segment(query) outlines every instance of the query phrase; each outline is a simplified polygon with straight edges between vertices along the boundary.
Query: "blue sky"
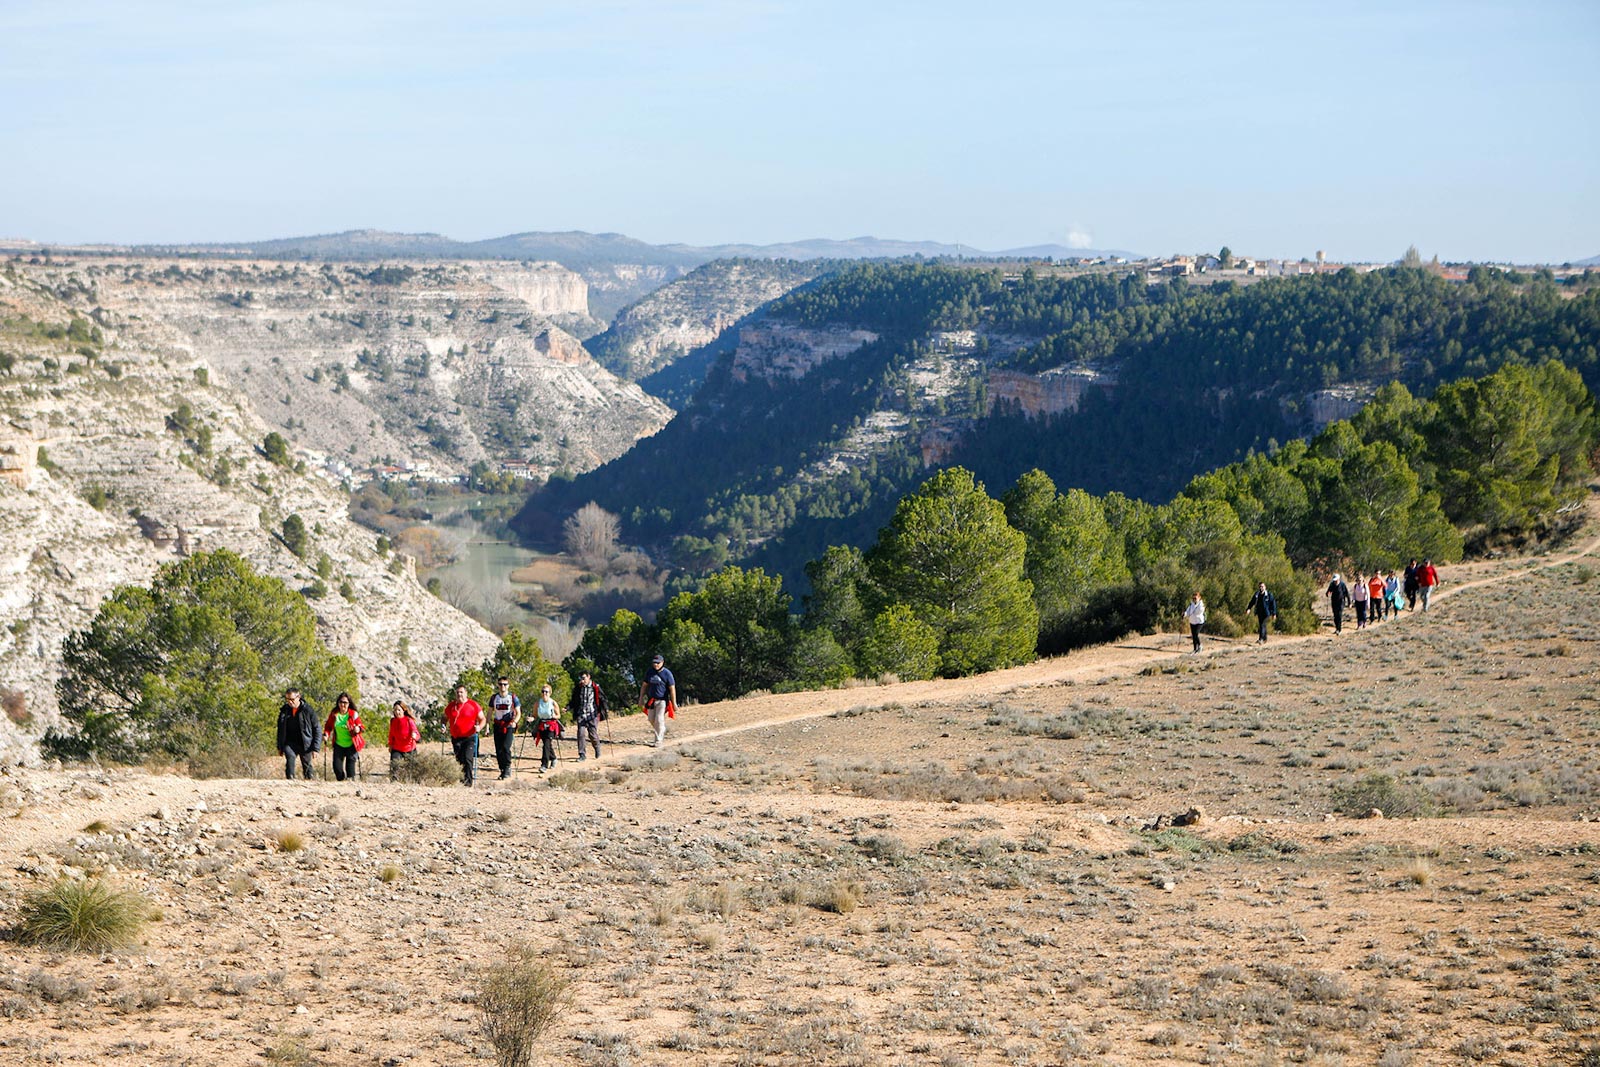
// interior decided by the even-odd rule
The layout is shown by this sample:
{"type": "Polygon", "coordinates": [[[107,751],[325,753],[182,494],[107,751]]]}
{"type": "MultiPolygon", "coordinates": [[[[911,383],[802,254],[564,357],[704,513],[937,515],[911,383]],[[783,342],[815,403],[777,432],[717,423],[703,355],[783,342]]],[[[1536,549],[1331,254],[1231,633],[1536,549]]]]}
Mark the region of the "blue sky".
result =
{"type": "Polygon", "coordinates": [[[760,0],[525,2],[187,2],[0,0],[0,234],[56,242],[206,241],[287,236],[368,227],[479,238],[526,230],[620,231],[653,242],[717,243],[867,235],[949,241],[995,249],[1050,241],[1160,253],[1230,246],[1242,254],[1394,259],[1410,244],[1443,258],[1562,262],[1600,252],[1600,3],[1193,2],[986,3],[760,0]]]}

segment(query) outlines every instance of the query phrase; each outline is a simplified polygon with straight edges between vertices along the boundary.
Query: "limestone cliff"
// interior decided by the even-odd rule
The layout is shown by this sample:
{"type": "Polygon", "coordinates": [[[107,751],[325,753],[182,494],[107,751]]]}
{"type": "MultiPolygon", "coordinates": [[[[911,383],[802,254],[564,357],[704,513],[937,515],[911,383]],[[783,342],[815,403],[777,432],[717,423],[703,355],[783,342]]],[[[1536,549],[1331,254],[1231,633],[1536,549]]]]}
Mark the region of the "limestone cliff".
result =
{"type": "Polygon", "coordinates": [[[0,289],[0,349],[7,357],[0,379],[0,454],[15,461],[0,479],[0,691],[8,714],[0,723],[0,760],[31,759],[37,739],[58,717],[54,690],[64,636],[88,623],[104,597],[120,584],[148,582],[159,564],[202,549],[228,547],[297,590],[318,582],[313,563],[325,552],[331,566],[325,595],[310,600],[322,638],[356,664],[365,700],[381,704],[398,696],[427,701],[462,667],[481,661],[497,644],[493,635],[419,586],[408,560],[378,556],[374,535],[349,521],[347,494],[329,480],[269,463],[258,447],[270,428],[216,368],[171,340],[163,326],[122,313],[63,300],[13,272],[0,289]],[[299,515],[312,535],[306,560],[294,555],[272,534],[289,514],[299,515]]]}
{"type": "Polygon", "coordinates": [[[671,416],[667,407],[589,360],[570,333],[590,328],[584,279],[554,264],[482,263],[354,264],[211,260],[206,261],[76,257],[48,263],[18,265],[22,277],[82,307],[139,323],[171,350],[205,362],[243,390],[262,419],[300,444],[359,468],[386,461],[428,463],[438,471],[461,473],[477,461],[526,463],[535,475],[586,470],[620,454],[671,416]]]}
{"type": "Polygon", "coordinates": [[[762,305],[813,279],[834,265],[826,261],[740,260],[720,260],[700,267],[621,310],[607,331],[587,341],[596,359],[625,379],[636,380],[647,376],[709,342],[762,305]]]}

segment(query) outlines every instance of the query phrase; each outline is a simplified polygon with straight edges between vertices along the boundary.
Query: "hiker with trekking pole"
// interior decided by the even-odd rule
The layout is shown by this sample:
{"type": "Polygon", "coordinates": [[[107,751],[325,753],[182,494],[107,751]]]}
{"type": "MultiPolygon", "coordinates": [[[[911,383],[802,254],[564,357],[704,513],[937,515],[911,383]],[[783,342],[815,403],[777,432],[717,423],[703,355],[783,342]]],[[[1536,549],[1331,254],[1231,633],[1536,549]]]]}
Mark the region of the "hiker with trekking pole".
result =
{"type": "Polygon", "coordinates": [[[295,777],[295,763],[299,762],[305,780],[313,779],[314,757],[321,747],[321,730],[317,715],[303,700],[300,690],[291,688],[285,692],[285,702],[280,708],[277,727],[277,747],[279,754],[285,758],[285,777],[292,781],[295,777]]]}
{"type": "Polygon", "coordinates": [[[597,760],[601,754],[597,736],[597,722],[607,720],[607,704],[605,696],[589,671],[584,670],[574,688],[567,707],[575,727],[579,761],[585,760],[584,741],[586,732],[597,760]]]}

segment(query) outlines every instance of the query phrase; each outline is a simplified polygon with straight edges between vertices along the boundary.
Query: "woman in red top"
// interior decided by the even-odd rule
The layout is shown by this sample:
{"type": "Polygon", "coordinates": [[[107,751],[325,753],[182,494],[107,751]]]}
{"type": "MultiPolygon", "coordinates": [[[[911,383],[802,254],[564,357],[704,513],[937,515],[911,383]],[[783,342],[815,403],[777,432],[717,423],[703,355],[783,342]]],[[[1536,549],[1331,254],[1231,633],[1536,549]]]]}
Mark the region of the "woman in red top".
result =
{"type": "Polygon", "coordinates": [[[404,701],[398,700],[394,703],[389,729],[390,773],[391,780],[396,780],[401,773],[401,769],[414,753],[420,740],[420,727],[410,707],[404,701]]]}

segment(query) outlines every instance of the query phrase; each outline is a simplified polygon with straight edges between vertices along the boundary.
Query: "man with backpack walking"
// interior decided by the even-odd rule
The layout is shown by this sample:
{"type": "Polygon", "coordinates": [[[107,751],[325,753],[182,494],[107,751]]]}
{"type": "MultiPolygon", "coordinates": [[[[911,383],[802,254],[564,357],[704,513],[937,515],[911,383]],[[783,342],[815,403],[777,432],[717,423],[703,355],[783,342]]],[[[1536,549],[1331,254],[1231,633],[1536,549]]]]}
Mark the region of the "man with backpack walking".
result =
{"type": "Polygon", "coordinates": [[[1264,582],[1260,582],[1256,591],[1247,606],[1247,611],[1253,611],[1258,619],[1258,645],[1267,643],[1268,624],[1270,619],[1276,618],[1277,614],[1275,600],[1264,582]]]}
{"type": "Polygon", "coordinates": [[[654,729],[654,737],[651,743],[652,747],[660,747],[664,741],[667,721],[674,713],[676,702],[675,680],[671,671],[664,666],[663,656],[659,652],[652,657],[652,667],[641,685],[640,699],[650,724],[654,729]]]}
{"type": "Polygon", "coordinates": [[[497,690],[491,698],[490,707],[492,718],[493,739],[500,780],[510,779],[512,770],[512,747],[516,729],[522,721],[522,709],[519,697],[510,691],[508,677],[502,676],[497,679],[497,690]]]}
{"type": "Polygon", "coordinates": [[[601,755],[597,734],[598,721],[604,721],[607,715],[607,702],[601,689],[593,680],[590,671],[583,671],[569,699],[568,710],[575,725],[579,761],[585,760],[584,742],[586,732],[596,758],[601,755]]]}

